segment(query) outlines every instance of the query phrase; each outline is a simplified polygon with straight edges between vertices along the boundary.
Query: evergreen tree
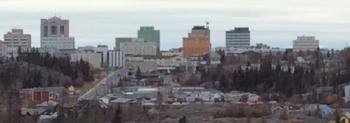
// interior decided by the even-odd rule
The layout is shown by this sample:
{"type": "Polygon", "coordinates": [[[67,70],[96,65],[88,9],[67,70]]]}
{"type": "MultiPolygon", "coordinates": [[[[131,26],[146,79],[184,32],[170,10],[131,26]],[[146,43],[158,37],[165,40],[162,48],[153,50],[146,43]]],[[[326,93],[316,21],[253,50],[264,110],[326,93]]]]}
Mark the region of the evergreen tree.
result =
{"type": "Polygon", "coordinates": [[[138,67],[135,75],[136,79],[139,80],[141,79],[141,73],[142,75],[140,68],[141,67],[138,67]]]}

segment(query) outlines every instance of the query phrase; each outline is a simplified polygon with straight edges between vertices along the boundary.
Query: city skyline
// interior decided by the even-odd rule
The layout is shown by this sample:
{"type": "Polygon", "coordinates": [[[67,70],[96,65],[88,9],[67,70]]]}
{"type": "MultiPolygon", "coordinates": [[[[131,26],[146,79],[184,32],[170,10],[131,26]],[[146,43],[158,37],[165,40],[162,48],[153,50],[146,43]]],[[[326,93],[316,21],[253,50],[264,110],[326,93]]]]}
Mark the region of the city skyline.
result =
{"type": "Polygon", "coordinates": [[[161,31],[161,49],[168,49],[177,47],[181,47],[182,37],[186,36],[193,25],[205,25],[206,20],[210,22],[210,27],[212,35],[211,42],[214,47],[220,46],[225,47],[225,31],[233,29],[235,27],[249,27],[251,31],[251,44],[264,43],[274,47],[291,48],[292,42],[297,36],[304,35],[311,35],[320,40],[320,47],[341,49],[350,43],[348,36],[350,29],[346,28],[350,26],[349,19],[346,15],[350,10],[346,6],[348,1],[339,2],[339,3],[328,1],[315,1],[317,0],[305,1],[297,0],[285,5],[286,0],[278,1],[274,0],[262,1],[246,1],[238,0],[234,1],[222,0],[219,2],[214,2],[208,1],[201,3],[197,0],[188,1],[183,3],[179,2],[153,0],[145,2],[136,0],[126,1],[112,1],[108,0],[104,2],[95,1],[85,2],[79,0],[72,2],[65,0],[60,2],[56,1],[30,0],[32,1],[10,0],[0,1],[0,15],[2,18],[0,21],[0,33],[4,34],[11,28],[23,28],[27,33],[32,34],[32,44],[36,47],[40,46],[40,19],[51,17],[55,15],[70,20],[71,33],[76,39],[76,46],[106,44],[113,47],[115,37],[137,37],[136,32],[140,26],[153,26],[161,31]],[[173,6],[162,6],[162,4],[171,5],[173,6]]]}

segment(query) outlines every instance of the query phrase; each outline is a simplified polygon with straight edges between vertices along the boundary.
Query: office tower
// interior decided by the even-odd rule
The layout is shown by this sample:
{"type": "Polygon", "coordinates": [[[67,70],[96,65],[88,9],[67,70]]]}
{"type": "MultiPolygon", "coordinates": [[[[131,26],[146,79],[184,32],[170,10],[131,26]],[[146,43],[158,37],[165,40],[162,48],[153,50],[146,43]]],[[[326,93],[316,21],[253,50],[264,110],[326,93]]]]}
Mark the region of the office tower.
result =
{"type": "Polygon", "coordinates": [[[159,30],[155,30],[153,26],[144,26],[139,28],[141,29],[139,30],[138,31],[138,38],[140,39],[144,39],[145,42],[154,42],[156,44],[157,48],[157,54],[161,53],[160,52],[160,32],[159,30]]]}
{"type": "Polygon", "coordinates": [[[56,17],[54,17],[47,19],[41,19],[41,47],[44,48],[54,48],[59,50],[64,49],[74,49],[75,47],[75,41],[74,37],[70,37],[69,34],[69,20],[65,20],[55,16],[56,17]]]}
{"type": "Polygon", "coordinates": [[[23,33],[23,29],[12,29],[11,32],[6,33],[8,34],[4,34],[4,43],[5,43],[7,47],[7,51],[8,55],[12,55],[17,56],[18,47],[19,48],[26,49],[31,47],[31,35],[29,34],[25,34],[23,33]]]}
{"type": "Polygon", "coordinates": [[[204,26],[196,26],[192,28],[192,32],[188,34],[188,37],[184,37],[183,40],[183,54],[185,57],[198,56],[202,56],[208,54],[210,50],[210,33],[209,28],[205,28],[204,26]]]}
{"type": "Polygon", "coordinates": [[[194,26],[192,29],[192,33],[196,33],[201,34],[208,37],[210,43],[210,30],[208,24],[205,28],[205,26],[194,26]]]}
{"type": "Polygon", "coordinates": [[[249,28],[245,27],[238,27],[233,30],[226,31],[226,48],[249,48],[250,44],[250,33],[249,28]]]}
{"type": "Polygon", "coordinates": [[[319,40],[316,40],[314,36],[298,36],[296,40],[293,41],[293,50],[296,51],[314,51],[318,49],[319,47],[319,40]]]}
{"type": "Polygon", "coordinates": [[[153,55],[151,56],[157,55],[157,46],[156,42],[145,42],[144,39],[134,38],[124,38],[126,37],[118,38],[120,37],[116,38],[116,50],[120,50],[124,52],[125,54],[130,55],[153,55]]]}

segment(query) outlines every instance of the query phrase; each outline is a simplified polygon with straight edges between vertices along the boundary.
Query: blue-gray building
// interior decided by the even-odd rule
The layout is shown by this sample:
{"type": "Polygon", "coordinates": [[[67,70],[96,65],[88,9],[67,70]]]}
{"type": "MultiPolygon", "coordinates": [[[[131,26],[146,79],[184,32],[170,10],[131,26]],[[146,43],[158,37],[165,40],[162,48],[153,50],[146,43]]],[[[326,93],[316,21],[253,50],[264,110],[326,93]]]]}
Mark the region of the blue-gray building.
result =
{"type": "Polygon", "coordinates": [[[138,31],[138,38],[140,39],[144,39],[145,42],[154,42],[157,46],[157,54],[161,53],[160,52],[160,32],[159,30],[155,30],[153,26],[143,26],[139,28],[141,29],[139,30],[138,31]]]}
{"type": "Polygon", "coordinates": [[[237,27],[233,30],[226,31],[226,48],[248,48],[250,45],[250,31],[248,27],[237,27]]]}

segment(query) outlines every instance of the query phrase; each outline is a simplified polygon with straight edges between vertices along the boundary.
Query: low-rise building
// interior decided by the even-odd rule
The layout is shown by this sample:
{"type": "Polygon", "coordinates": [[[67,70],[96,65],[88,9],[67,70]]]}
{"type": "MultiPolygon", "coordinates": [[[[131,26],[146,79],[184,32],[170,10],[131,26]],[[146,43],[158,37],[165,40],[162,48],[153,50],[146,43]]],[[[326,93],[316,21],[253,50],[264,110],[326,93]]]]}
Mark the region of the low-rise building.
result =
{"type": "Polygon", "coordinates": [[[102,58],[102,54],[93,52],[75,52],[77,53],[70,54],[70,61],[73,62],[77,62],[81,60],[88,62],[93,68],[101,68],[102,58]]]}
{"type": "Polygon", "coordinates": [[[272,54],[284,52],[288,49],[280,48],[242,48],[244,49],[240,48],[217,48],[217,50],[222,50],[226,53],[224,54],[241,54],[247,52],[255,52],[265,54],[271,54],[272,52],[272,54]]]}
{"type": "Polygon", "coordinates": [[[164,56],[183,56],[182,49],[183,48],[175,48],[165,51],[161,51],[161,55],[164,56]]]}
{"type": "Polygon", "coordinates": [[[260,96],[256,94],[245,92],[236,91],[232,91],[229,93],[225,93],[224,97],[225,101],[233,103],[240,103],[238,102],[245,103],[256,103],[260,100],[260,96]]]}
{"type": "Polygon", "coordinates": [[[133,56],[127,56],[126,61],[125,60],[126,65],[124,65],[128,68],[132,69],[136,71],[139,68],[141,72],[150,72],[157,71],[157,65],[155,61],[150,61],[144,60],[144,58],[143,57],[133,56]]]}
{"type": "Polygon", "coordinates": [[[146,61],[152,61],[156,63],[157,65],[157,67],[179,67],[185,60],[186,59],[180,56],[145,56],[144,59],[146,61]]]}
{"type": "Polygon", "coordinates": [[[208,103],[212,103],[216,102],[223,101],[223,93],[218,90],[212,89],[206,89],[202,87],[173,87],[171,93],[173,99],[170,98],[169,100],[182,103],[192,103],[199,102],[208,103]]]}
{"type": "Polygon", "coordinates": [[[346,102],[350,101],[350,85],[348,85],[344,87],[344,91],[345,97],[344,98],[345,102],[346,102]]]}
{"type": "Polygon", "coordinates": [[[220,62],[221,58],[220,54],[219,54],[216,52],[211,51],[209,55],[210,60],[210,64],[220,64],[221,62],[221,60],[220,62]]]}
{"type": "Polygon", "coordinates": [[[63,98],[64,91],[64,87],[43,87],[41,88],[27,88],[20,90],[19,94],[21,99],[33,102],[42,103],[40,102],[46,101],[53,100],[51,101],[61,102],[63,98]]]}

